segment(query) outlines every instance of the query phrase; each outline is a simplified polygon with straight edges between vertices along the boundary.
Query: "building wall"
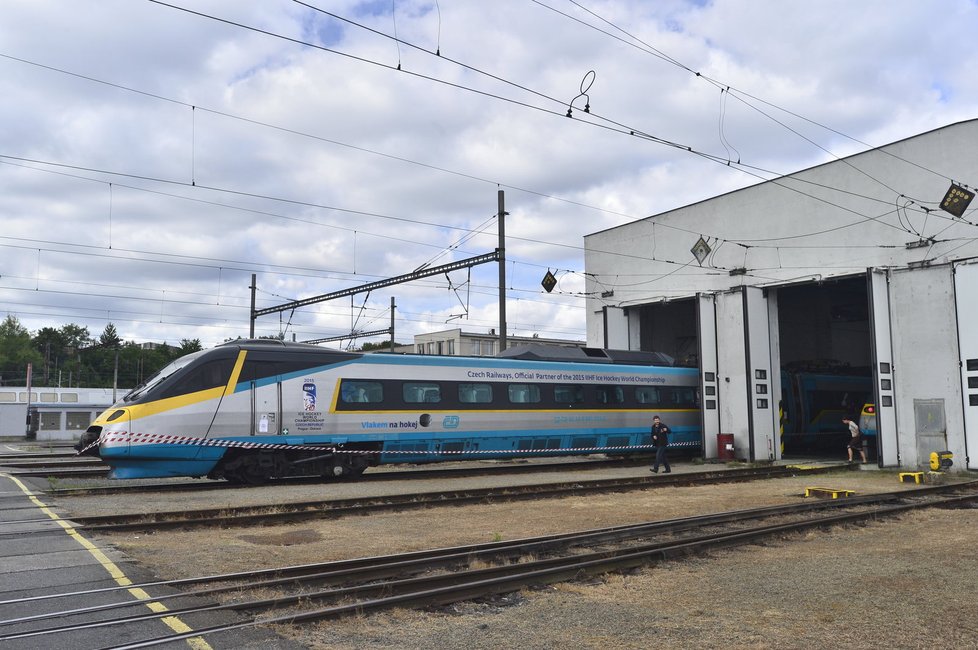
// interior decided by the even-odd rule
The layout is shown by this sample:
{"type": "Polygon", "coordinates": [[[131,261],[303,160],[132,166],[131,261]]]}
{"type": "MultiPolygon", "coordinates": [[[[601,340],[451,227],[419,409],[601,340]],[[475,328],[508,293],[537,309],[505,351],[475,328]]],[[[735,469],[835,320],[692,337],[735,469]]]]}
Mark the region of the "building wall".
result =
{"type": "MultiPolygon", "coordinates": [[[[129,389],[76,388],[32,387],[30,397],[30,408],[38,413],[37,430],[33,435],[39,440],[75,440],[84,432],[95,417],[114,403],[113,394],[121,398],[129,389]]],[[[27,427],[28,397],[26,387],[6,387],[0,387],[0,437],[27,438],[27,427]]]]}
{"type": "Polygon", "coordinates": [[[937,209],[928,214],[898,209],[898,193],[913,198],[934,209],[950,185],[949,178],[978,180],[978,159],[973,149],[978,137],[978,120],[969,120],[779,178],[585,237],[585,265],[587,273],[587,345],[600,346],[604,338],[601,315],[603,306],[626,307],[692,296],[699,292],[722,291],[739,285],[761,286],[859,273],[870,267],[906,266],[926,257],[936,263],[978,255],[978,241],[973,241],[974,227],[937,209]],[[927,234],[941,233],[934,246],[906,249],[906,244],[920,239],[901,227],[901,222],[927,234]],[[690,251],[702,233],[710,240],[713,252],[700,267],[690,251]],[[643,286],[634,279],[644,275],[657,281],[643,286]],[[730,275],[731,269],[746,268],[746,274],[730,275]],[[616,286],[626,276],[630,286],[616,286]],[[602,297],[611,288],[614,295],[602,297]]]}
{"type": "Polygon", "coordinates": [[[772,341],[769,374],[773,377],[779,362],[839,359],[871,367],[879,396],[883,382],[892,380],[893,408],[880,410],[889,428],[879,439],[886,444],[884,465],[924,466],[935,447],[951,450],[964,466],[967,452],[961,366],[962,350],[978,348],[976,329],[957,326],[960,308],[954,294],[972,287],[955,283],[952,262],[978,258],[974,221],[978,223],[978,200],[960,219],[938,208],[953,179],[973,184],[978,180],[978,158],[972,149],[978,140],[978,120],[969,120],[645,219],[585,237],[588,345],[599,345],[606,335],[601,313],[620,308],[641,316],[629,321],[629,342],[639,341],[641,349],[676,348],[683,334],[676,321],[667,322],[668,306],[699,295],[715,296],[718,411],[721,433],[734,433],[739,457],[745,445],[764,447],[749,392],[753,360],[744,359],[744,339],[752,340],[759,326],[782,331],[772,341]],[[761,324],[762,307],[747,323],[736,296],[741,287],[761,289],[769,310],[769,322],[761,324]],[[865,280],[829,291],[805,290],[866,276],[869,269],[881,270],[887,279],[885,302],[880,301],[878,282],[868,294],[865,280]],[[713,250],[700,265],[690,251],[702,235],[713,250]],[[882,376],[880,368],[892,357],[892,375],[882,376]],[[642,285],[641,276],[656,280],[642,285]],[[628,286],[615,283],[628,276],[628,286]]]}
{"type": "MultiPolygon", "coordinates": [[[[499,352],[499,337],[493,332],[484,334],[463,332],[460,328],[442,331],[415,335],[413,354],[424,354],[458,356],[496,356],[499,352]]],[[[507,347],[513,347],[523,344],[535,344],[552,345],[568,347],[579,347],[584,345],[584,341],[576,341],[560,339],[548,339],[536,337],[507,336],[507,347]]]]}

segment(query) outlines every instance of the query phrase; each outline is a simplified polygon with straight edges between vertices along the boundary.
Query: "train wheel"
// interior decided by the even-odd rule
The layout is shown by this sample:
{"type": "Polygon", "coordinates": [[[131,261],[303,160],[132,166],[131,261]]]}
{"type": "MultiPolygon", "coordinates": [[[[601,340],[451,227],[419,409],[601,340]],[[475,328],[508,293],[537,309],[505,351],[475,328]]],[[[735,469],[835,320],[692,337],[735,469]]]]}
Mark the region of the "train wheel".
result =
{"type": "Polygon", "coordinates": [[[344,458],[342,462],[338,464],[328,466],[322,475],[322,478],[327,480],[334,479],[350,479],[358,477],[362,474],[369,465],[367,458],[362,456],[354,456],[349,458],[344,458]]]}
{"type": "Polygon", "coordinates": [[[232,483],[252,485],[262,485],[269,481],[275,473],[276,467],[276,457],[265,454],[260,455],[252,454],[239,457],[225,464],[223,468],[223,475],[225,479],[232,483]]]}

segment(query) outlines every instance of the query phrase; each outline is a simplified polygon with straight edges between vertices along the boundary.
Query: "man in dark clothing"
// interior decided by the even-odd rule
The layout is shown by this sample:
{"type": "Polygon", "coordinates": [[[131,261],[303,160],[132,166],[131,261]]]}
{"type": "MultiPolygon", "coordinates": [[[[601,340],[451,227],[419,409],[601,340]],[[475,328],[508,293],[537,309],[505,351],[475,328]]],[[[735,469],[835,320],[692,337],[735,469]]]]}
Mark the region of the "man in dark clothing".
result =
{"type": "Polygon", "coordinates": [[[668,437],[670,430],[668,426],[662,423],[659,416],[654,416],[651,430],[652,436],[652,443],[656,450],[656,455],[654,464],[650,471],[657,474],[660,463],[664,466],[664,473],[671,473],[671,468],[666,454],[666,450],[668,443],[668,437]]]}

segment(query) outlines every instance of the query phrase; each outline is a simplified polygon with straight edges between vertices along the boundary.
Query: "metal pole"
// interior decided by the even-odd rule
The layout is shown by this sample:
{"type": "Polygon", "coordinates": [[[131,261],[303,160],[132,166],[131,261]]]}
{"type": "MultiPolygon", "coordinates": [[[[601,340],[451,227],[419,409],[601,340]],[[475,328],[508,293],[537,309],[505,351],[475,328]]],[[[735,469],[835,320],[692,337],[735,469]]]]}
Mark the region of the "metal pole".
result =
{"type": "Polygon", "coordinates": [[[115,404],[117,400],[118,373],[119,359],[119,351],[117,348],[115,351],[114,373],[113,380],[113,390],[112,403],[115,404]]]}
{"type": "Polygon", "coordinates": [[[499,289],[499,353],[503,352],[507,346],[506,315],[506,284],[505,261],[505,203],[503,190],[498,190],[497,196],[498,202],[498,236],[499,240],[498,247],[499,289]]]}
{"type": "Polygon", "coordinates": [[[255,313],[256,291],[256,274],[252,274],[250,287],[251,291],[251,303],[250,326],[249,338],[254,340],[255,332],[255,313]]]}
{"type": "Polygon", "coordinates": [[[395,298],[392,296],[390,300],[390,351],[392,354],[395,350],[395,298]]]}

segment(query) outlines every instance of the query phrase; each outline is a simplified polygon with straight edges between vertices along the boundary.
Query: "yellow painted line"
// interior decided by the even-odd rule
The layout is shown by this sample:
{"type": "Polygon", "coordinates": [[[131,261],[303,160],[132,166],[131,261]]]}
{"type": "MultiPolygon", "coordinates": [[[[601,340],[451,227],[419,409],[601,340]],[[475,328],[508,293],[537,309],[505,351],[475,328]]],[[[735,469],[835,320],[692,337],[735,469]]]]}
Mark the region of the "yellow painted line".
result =
{"type": "MultiPolygon", "coordinates": [[[[100,549],[74,529],[69,523],[62,519],[45,504],[23,483],[18,478],[0,472],[0,476],[12,480],[28,497],[32,503],[64,529],[67,534],[87,550],[102,566],[116,582],[120,586],[125,587],[133,584],[120,568],[105,555],[100,549]]],[[[151,596],[141,588],[133,587],[128,589],[129,593],[139,600],[150,601],[145,604],[154,614],[169,611],[167,607],[161,603],[152,600],[151,596]]],[[[176,616],[171,616],[160,619],[176,633],[186,633],[194,631],[176,616]]],[[[188,645],[195,650],[212,650],[211,646],[202,637],[188,638],[188,645]]]]}
{"type": "Polygon", "coordinates": [[[247,352],[243,350],[239,352],[239,353],[232,371],[231,376],[224,392],[224,397],[233,394],[241,372],[247,352]]]}

